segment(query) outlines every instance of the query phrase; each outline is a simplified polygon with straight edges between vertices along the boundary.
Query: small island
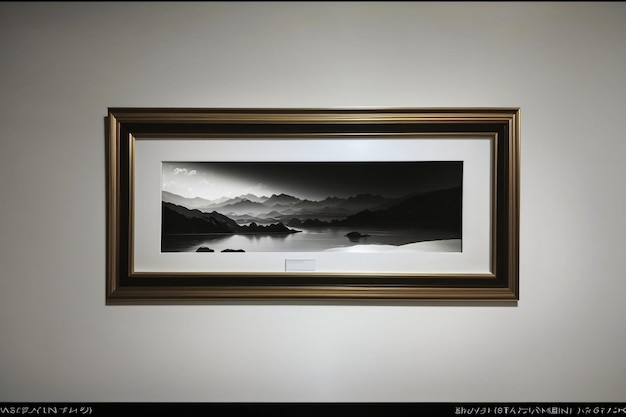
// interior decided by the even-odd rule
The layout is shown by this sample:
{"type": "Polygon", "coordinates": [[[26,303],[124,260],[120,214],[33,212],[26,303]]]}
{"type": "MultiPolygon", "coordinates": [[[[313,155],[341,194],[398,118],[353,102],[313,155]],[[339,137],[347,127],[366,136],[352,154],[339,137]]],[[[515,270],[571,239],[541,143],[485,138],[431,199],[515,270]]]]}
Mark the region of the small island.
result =
{"type": "MultiPolygon", "coordinates": [[[[200,252],[211,253],[215,252],[215,250],[207,247],[205,246],[201,246],[197,248],[196,252],[200,252]]],[[[234,249],[229,248],[221,250],[221,252],[225,253],[236,252],[245,252],[245,250],[243,249],[234,249]]]]}
{"type": "Polygon", "coordinates": [[[209,248],[204,246],[200,246],[196,251],[197,252],[214,252],[214,249],[209,248]]]}
{"type": "Polygon", "coordinates": [[[354,231],[347,233],[345,236],[349,238],[350,241],[359,241],[360,239],[369,237],[372,235],[367,234],[363,234],[357,231],[354,231]]]}

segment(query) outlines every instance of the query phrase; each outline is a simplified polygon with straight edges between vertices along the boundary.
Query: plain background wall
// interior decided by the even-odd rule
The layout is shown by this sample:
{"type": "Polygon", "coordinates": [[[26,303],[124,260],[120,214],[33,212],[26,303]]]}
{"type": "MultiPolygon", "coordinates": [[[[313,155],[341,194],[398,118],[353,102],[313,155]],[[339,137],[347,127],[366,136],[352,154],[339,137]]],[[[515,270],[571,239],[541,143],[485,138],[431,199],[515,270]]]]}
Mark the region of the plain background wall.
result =
{"type": "Polygon", "coordinates": [[[626,4],[618,2],[459,3],[449,2],[231,2],[84,2],[59,3],[3,2],[0,13],[0,401],[626,401],[626,275],[624,271],[626,223],[624,115],[626,111],[626,4]],[[520,302],[516,306],[413,303],[355,303],[227,304],[172,306],[105,306],[105,183],[104,122],[108,107],[335,107],[368,106],[431,107],[522,107],[520,302]]]}

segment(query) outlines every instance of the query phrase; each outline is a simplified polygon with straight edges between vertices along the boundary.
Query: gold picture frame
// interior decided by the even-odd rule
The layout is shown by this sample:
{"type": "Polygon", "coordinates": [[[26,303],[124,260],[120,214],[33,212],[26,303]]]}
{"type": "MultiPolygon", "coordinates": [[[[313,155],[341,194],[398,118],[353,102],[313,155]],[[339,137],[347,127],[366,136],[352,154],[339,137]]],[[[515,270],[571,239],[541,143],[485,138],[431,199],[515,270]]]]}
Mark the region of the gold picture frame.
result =
{"type": "MultiPolygon", "coordinates": [[[[107,182],[107,243],[106,304],[188,303],[239,300],[518,300],[520,121],[520,108],[371,108],[291,109],[267,108],[139,108],[109,107],[105,125],[107,182]],[[284,181],[271,196],[279,197],[279,190],[315,190],[322,193],[317,201],[298,196],[299,207],[309,204],[308,216],[299,208],[300,217],[286,217],[296,206],[272,205],[285,210],[271,215],[291,223],[280,222],[292,235],[269,235],[257,216],[271,216],[266,212],[234,211],[236,199],[227,208],[202,195],[169,192],[194,188],[200,179],[215,188],[224,187],[223,196],[235,191],[234,178],[258,179],[254,186],[269,189],[260,172],[273,174],[271,178],[290,179],[289,188],[284,181]],[[442,203],[427,210],[417,209],[431,203],[403,197],[402,212],[398,200],[365,209],[372,220],[364,221],[356,209],[331,221],[329,200],[348,176],[362,178],[356,182],[375,191],[373,183],[386,179],[382,190],[408,185],[403,192],[442,187],[444,177],[456,178],[458,203],[442,203]],[[345,227],[356,229],[357,239],[371,235],[358,232],[365,224],[393,228],[392,236],[424,229],[432,231],[410,239],[410,244],[362,241],[330,244],[328,249],[297,249],[296,242],[314,235],[299,234],[304,220],[343,239],[345,227]],[[216,245],[234,237],[251,245],[271,244],[280,249],[224,250],[220,252],[246,252],[225,254],[197,244],[204,240],[216,245]],[[225,220],[237,231],[217,232],[207,222],[226,213],[239,218],[225,220]],[[444,242],[456,244],[456,249],[425,249],[420,243],[444,242]],[[427,171],[422,168],[430,165],[456,171],[427,171]],[[206,207],[200,208],[189,203],[194,197],[206,207]],[[439,222],[442,212],[454,214],[439,222]],[[228,176],[214,174],[219,170],[231,172],[228,176]],[[329,216],[323,221],[310,215],[329,216]]],[[[262,203],[243,198],[249,207],[262,203]]]]}

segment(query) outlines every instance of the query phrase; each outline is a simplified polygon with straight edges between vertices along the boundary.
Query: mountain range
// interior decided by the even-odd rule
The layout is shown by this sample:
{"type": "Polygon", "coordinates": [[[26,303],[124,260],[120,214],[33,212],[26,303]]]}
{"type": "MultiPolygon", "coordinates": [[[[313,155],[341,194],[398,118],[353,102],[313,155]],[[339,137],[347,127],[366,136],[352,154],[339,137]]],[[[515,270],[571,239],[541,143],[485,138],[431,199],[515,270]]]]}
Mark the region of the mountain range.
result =
{"type": "Polygon", "coordinates": [[[300,231],[291,229],[281,223],[266,225],[259,225],[255,223],[251,223],[247,225],[241,225],[229,218],[215,211],[209,213],[194,209],[190,209],[167,202],[162,202],[162,232],[164,235],[183,234],[209,234],[213,233],[228,234],[281,234],[296,233],[300,231]]]}
{"type": "Polygon", "coordinates": [[[166,191],[162,192],[162,229],[164,234],[191,233],[293,233],[297,231],[287,227],[317,226],[338,227],[426,228],[458,232],[460,237],[462,206],[462,191],[461,186],[447,189],[413,194],[397,198],[391,198],[368,194],[360,194],[347,198],[329,197],[320,201],[312,201],[285,194],[260,197],[248,194],[229,199],[211,200],[199,198],[186,198],[166,191]]]}
{"type": "Polygon", "coordinates": [[[287,221],[293,218],[303,220],[315,218],[327,221],[345,218],[360,211],[390,204],[398,201],[398,199],[369,194],[360,194],[347,198],[329,197],[319,201],[298,198],[287,194],[274,194],[268,197],[248,194],[227,199],[211,200],[199,198],[187,198],[163,190],[162,195],[162,201],[191,209],[195,209],[205,212],[216,211],[242,223],[248,223],[253,221],[259,223],[270,223],[280,221],[287,221]]]}

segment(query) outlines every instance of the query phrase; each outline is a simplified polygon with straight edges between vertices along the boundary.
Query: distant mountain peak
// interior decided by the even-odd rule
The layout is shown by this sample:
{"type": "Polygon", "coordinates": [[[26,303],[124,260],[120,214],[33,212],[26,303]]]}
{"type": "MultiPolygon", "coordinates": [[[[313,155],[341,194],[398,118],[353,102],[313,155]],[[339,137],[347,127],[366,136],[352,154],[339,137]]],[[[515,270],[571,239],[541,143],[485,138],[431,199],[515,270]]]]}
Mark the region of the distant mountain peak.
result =
{"type": "Polygon", "coordinates": [[[280,194],[273,194],[267,201],[266,199],[267,202],[282,201],[300,201],[302,200],[298,198],[288,194],[282,193],[280,194]]]}
{"type": "Polygon", "coordinates": [[[162,201],[182,206],[193,209],[201,207],[211,203],[211,201],[200,197],[193,197],[191,198],[182,196],[168,191],[162,190],[161,197],[162,201]]]}
{"type": "Polygon", "coordinates": [[[370,193],[362,193],[360,194],[359,194],[349,197],[348,200],[367,199],[382,199],[385,198],[379,195],[375,195],[370,193]]]}

